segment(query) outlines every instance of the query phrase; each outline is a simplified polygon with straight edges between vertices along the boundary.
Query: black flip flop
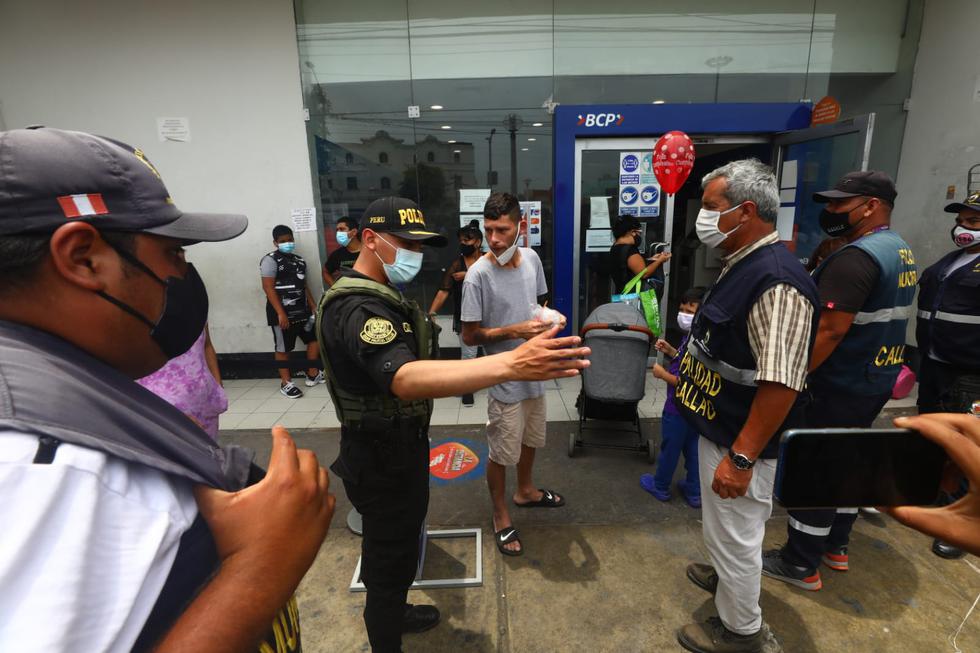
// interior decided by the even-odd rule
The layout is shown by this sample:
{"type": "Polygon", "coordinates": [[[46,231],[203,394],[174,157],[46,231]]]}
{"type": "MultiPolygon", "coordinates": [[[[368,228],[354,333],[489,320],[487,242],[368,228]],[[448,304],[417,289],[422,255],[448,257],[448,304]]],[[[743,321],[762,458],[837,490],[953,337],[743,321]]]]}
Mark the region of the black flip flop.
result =
{"type": "Polygon", "coordinates": [[[553,491],[538,488],[542,493],[541,499],[531,502],[520,503],[514,502],[516,506],[524,508],[536,508],[540,507],[551,508],[557,508],[565,505],[565,501],[564,497],[558,497],[553,491]]]}
{"type": "Polygon", "coordinates": [[[523,546],[520,540],[517,529],[512,526],[508,526],[494,533],[494,539],[497,547],[500,552],[507,556],[517,557],[523,555],[523,546]],[[513,551],[505,548],[505,545],[516,541],[521,544],[521,549],[517,551],[513,551]]]}

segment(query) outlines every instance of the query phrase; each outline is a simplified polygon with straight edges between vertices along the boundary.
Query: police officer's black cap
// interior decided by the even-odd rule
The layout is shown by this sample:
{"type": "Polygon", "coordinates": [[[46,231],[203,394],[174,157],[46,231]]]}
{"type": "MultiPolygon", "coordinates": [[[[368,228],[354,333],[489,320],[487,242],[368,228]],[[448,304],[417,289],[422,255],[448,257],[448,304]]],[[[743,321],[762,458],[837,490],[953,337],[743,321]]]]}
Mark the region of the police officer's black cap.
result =
{"type": "Polygon", "coordinates": [[[111,139],[81,132],[41,127],[0,131],[0,236],[50,233],[69,221],[85,221],[101,230],[150,233],[191,242],[228,240],[241,234],[249,224],[245,215],[198,213],[185,213],[178,209],[162,181],[160,174],[141,150],[111,139]]]}
{"type": "Polygon", "coordinates": [[[366,208],[359,223],[362,229],[370,229],[379,233],[389,233],[408,240],[420,241],[424,244],[442,248],[448,243],[447,238],[443,235],[428,229],[422,212],[414,202],[408,199],[399,197],[385,197],[374,201],[366,208]]]}
{"type": "Polygon", "coordinates": [[[973,210],[974,211],[980,211],[980,191],[975,191],[961,202],[953,203],[949,204],[944,208],[945,212],[952,213],[958,213],[961,211],[973,210]]]}
{"type": "Polygon", "coordinates": [[[813,200],[819,203],[825,203],[833,200],[861,196],[878,198],[894,206],[897,193],[893,180],[886,173],[878,171],[856,171],[845,174],[831,190],[814,193],[813,200]]]}

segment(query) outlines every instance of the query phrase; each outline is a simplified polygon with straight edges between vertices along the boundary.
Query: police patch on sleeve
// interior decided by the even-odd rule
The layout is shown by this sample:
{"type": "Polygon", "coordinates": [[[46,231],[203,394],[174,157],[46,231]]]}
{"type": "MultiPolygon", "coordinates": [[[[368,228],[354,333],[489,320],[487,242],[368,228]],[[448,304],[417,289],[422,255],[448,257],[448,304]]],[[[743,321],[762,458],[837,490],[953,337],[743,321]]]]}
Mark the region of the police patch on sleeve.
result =
{"type": "Polygon", "coordinates": [[[389,320],[379,317],[372,317],[366,321],[360,333],[360,338],[365,342],[372,345],[383,345],[392,342],[396,337],[396,332],[394,326],[389,320]]]}

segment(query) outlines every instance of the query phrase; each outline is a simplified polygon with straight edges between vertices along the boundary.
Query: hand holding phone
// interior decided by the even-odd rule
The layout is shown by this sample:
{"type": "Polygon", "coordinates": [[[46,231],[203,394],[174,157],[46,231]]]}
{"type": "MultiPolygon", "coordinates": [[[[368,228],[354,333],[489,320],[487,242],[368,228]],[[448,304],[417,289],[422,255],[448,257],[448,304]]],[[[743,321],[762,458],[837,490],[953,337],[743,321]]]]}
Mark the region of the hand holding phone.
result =
{"type": "Polygon", "coordinates": [[[886,509],[889,514],[909,527],[942,540],[976,555],[980,555],[980,465],[980,418],[967,414],[928,414],[912,417],[902,417],[895,420],[896,426],[916,429],[925,437],[943,447],[953,461],[967,476],[970,486],[967,495],[951,505],[938,508],[900,507],[886,509]]]}

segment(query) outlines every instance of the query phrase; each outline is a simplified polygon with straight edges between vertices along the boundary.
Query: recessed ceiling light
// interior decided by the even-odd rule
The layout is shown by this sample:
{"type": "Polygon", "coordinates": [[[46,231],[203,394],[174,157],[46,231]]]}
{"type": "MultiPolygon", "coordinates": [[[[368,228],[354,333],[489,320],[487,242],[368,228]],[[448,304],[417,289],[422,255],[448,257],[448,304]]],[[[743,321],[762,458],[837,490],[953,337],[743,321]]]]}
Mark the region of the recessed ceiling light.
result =
{"type": "Polygon", "coordinates": [[[442,124],[441,129],[446,130],[450,130],[452,126],[448,125],[443,125],[442,124]]]}
{"type": "Polygon", "coordinates": [[[529,151],[529,148],[525,147],[520,149],[522,150],[520,151],[529,151]]]}
{"type": "Polygon", "coordinates": [[[436,104],[430,106],[430,109],[435,110],[442,110],[444,107],[441,105],[436,104]]]}
{"type": "Polygon", "coordinates": [[[448,140],[447,143],[452,144],[454,144],[458,141],[454,140],[448,140]]]}
{"type": "Polygon", "coordinates": [[[537,139],[532,137],[527,139],[530,142],[535,142],[536,140],[537,139]]]}
{"type": "Polygon", "coordinates": [[[539,122],[532,123],[532,126],[535,127],[539,127],[543,126],[543,123],[539,122]]]}
{"type": "Polygon", "coordinates": [[[455,153],[461,153],[461,150],[457,149],[452,151],[455,153]]]}
{"type": "Polygon", "coordinates": [[[664,100],[660,99],[656,100],[655,100],[651,103],[656,104],[664,104],[665,102],[664,100]]]}

